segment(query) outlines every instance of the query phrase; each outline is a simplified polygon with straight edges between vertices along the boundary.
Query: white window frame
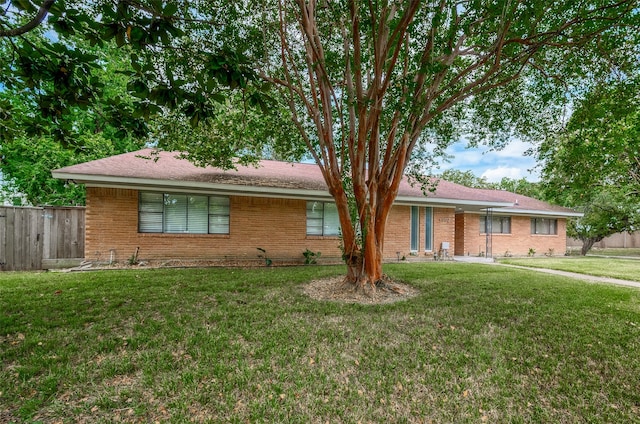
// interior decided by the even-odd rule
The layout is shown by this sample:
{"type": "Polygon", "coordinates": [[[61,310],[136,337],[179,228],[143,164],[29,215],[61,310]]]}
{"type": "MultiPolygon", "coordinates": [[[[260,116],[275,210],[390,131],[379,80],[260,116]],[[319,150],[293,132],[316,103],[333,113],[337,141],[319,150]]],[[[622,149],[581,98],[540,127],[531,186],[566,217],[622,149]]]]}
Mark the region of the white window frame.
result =
{"type": "Polygon", "coordinates": [[[332,202],[312,201],[307,201],[306,206],[306,236],[316,236],[339,237],[341,229],[336,205],[332,202]]]}

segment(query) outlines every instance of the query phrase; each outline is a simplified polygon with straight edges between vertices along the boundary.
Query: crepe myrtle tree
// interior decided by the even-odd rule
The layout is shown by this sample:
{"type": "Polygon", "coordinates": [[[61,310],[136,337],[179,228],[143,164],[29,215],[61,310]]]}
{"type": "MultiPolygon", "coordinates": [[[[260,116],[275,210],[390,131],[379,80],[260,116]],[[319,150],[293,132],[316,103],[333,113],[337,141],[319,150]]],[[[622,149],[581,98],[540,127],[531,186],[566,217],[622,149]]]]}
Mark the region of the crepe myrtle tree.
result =
{"type": "MultiPolygon", "coordinates": [[[[556,104],[562,104],[584,81],[611,68],[608,53],[638,31],[638,0],[523,1],[497,0],[491,2],[439,0],[429,1],[287,0],[227,2],[153,1],[94,2],[102,6],[93,14],[100,27],[88,20],[82,23],[94,40],[115,40],[116,45],[133,48],[130,89],[140,97],[140,110],[156,112],[161,108],[179,108],[189,115],[193,126],[215,114],[213,104],[225,96],[221,87],[241,89],[247,104],[269,109],[270,99],[283,101],[302,141],[320,169],[339,213],[343,252],[348,269],[347,279],[356,289],[373,290],[381,280],[385,232],[388,216],[404,175],[428,165],[459,135],[500,146],[514,136],[537,136],[554,118],[556,104]]],[[[217,156],[223,149],[197,150],[189,159],[201,164],[231,164],[217,156]]]]}
{"type": "Polygon", "coordinates": [[[602,66],[601,53],[609,49],[632,28],[637,29],[637,3],[633,1],[563,2],[531,1],[382,1],[280,0],[277,4],[276,44],[279,50],[259,72],[262,78],[275,84],[288,99],[292,118],[320,169],[336,203],[341,225],[344,257],[348,267],[347,279],[357,288],[370,289],[381,279],[384,238],[388,216],[403,177],[413,162],[424,158],[418,154],[426,140],[442,149],[462,131],[475,134],[476,140],[498,135],[489,141],[499,144],[515,132],[533,134],[534,123],[545,124],[545,117],[535,113],[547,109],[574,80],[591,72],[590,63],[602,66]]]}

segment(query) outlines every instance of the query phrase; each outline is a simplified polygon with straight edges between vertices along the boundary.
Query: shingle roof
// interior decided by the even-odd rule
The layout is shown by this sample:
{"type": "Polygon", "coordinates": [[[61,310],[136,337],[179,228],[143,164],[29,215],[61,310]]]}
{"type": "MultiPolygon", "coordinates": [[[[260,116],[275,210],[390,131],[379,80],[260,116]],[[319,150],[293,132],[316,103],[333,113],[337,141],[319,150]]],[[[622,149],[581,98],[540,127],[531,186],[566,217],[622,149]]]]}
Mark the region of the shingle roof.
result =
{"type": "MultiPolygon", "coordinates": [[[[327,188],[319,168],[314,164],[294,163],[266,160],[261,161],[258,167],[248,166],[239,166],[234,170],[224,170],[212,167],[198,167],[187,160],[178,158],[179,152],[160,152],[156,155],[152,155],[154,149],[145,149],[138,151],[119,155],[66,167],[53,171],[54,178],[71,179],[88,185],[171,188],[178,189],[221,190],[259,194],[309,196],[328,197],[327,188]]],[[[426,196],[419,184],[412,185],[405,177],[400,187],[397,201],[404,203],[426,203],[430,202],[477,209],[489,207],[506,207],[513,212],[524,211],[536,211],[562,215],[573,214],[572,210],[554,206],[534,199],[502,191],[473,189],[442,180],[438,182],[435,192],[427,192],[426,196]]]]}

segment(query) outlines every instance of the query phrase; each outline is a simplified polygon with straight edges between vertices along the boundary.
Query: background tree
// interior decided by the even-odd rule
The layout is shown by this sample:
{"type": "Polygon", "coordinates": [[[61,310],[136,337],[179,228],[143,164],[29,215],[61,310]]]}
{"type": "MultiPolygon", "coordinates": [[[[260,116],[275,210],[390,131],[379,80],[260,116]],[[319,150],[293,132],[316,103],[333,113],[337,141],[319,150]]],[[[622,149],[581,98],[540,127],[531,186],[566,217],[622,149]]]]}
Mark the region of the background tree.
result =
{"type": "Polygon", "coordinates": [[[600,241],[607,237],[620,232],[635,232],[640,224],[640,208],[636,198],[632,198],[623,190],[615,188],[600,189],[577,209],[584,213],[583,217],[574,219],[569,222],[567,230],[568,235],[582,241],[581,255],[586,255],[596,242],[600,241]]]}
{"type": "Polygon", "coordinates": [[[540,200],[553,202],[553,200],[547,197],[539,182],[531,182],[524,178],[516,179],[512,179],[507,177],[503,177],[500,182],[496,184],[495,188],[499,190],[503,190],[540,200]]]}
{"type": "Polygon", "coordinates": [[[544,189],[548,196],[567,206],[576,207],[586,215],[570,224],[567,234],[583,241],[581,254],[585,256],[595,243],[618,232],[632,232],[637,230],[640,200],[640,101],[637,94],[639,88],[637,76],[632,73],[624,73],[616,78],[607,78],[595,86],[576,102],[575,109],[563,132],[545,141],[539,148],[539,159],[544,162],[543,171],[544,189]]]}
{"type": "MultiPolygon", "coordinates": [[[[130,66],[128,54],[120,50],[92,47],[82,39],[66,39],[67,44],[73,42],[75,48],[85,51],[86,57],[94,57],[102,63],[95,66],[67,66],[73,80],[76,73],[82,73],[81,80],[91,82],[98,90],[100,95],[82,99],[75,97],[76,102],[67,102],[59,97],[65,89],[56,85],[55,78],[45,78],[27,70],[40,65],[26,57],[13,58],[5,43],[0,46],[8,55],[0,55],[0,68],[4,77],[4,85],[0,91],[0,112],[5,118],[0,126],[0,169],[6,181],[1,188],[7,198],[22,199],[28,204],[42,205],[84,204],[84,190],[72,183],[67,183],[51,178],[51,169],[138,149],[144,144],[148,133],[147,123],[134,110],[132,97],[127,92],[127,77],[118,73],[130,66]],[[22,70],[15,70],[16,59],[23,66],[22,70]]],[[[22,42],[36,50],[50,42],[36,31],[24,36],[22,42]]]]}
{"type": "Polygon", "coordinates": [[[443,172],[438,177],[447,181],[462,185],[467,187],[474,188],[479,188],[494,189],[496,185],[487,181],[485,177],[478,177],[470,170],[465,171],[453,169],[448,169],[443,172]]]}

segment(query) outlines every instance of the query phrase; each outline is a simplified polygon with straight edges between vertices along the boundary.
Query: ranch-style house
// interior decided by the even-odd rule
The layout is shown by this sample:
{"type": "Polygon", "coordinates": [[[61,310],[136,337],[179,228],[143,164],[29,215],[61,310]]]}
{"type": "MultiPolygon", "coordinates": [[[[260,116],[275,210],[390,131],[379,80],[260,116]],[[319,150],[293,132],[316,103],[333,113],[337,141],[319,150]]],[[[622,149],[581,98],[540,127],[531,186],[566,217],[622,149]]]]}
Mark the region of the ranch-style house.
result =
{"type": "MultiPolygon", "coordinates": [[[[86,223],[85,258],[94,261],[124,261],[136,252],[139,260],[252,261],[264,250],[274,262],[304,262],[304,251],[321,252],[322,259],[339,259],[341,255],[339,223],[336,210],[318,167],[314,164],[292,163],[264,160],[256,167],[239,165],[236,170],[197,167],[176,152],[160,152],[152,159],[151,148],[53,170],[54,177],[86,184],[86,223]]],[[[390,214],[384,244],[384,260],[398,260],[402,258],[445,258],[455,256],[493,256],[539,254],[563,255],[566,249],[566,222],[569,217],[581,215],[575,211],[505,191],[469,188],[440,179],[434,192],[423,191],[419,184],[412,184],[405,178],[390,214]]]]}

